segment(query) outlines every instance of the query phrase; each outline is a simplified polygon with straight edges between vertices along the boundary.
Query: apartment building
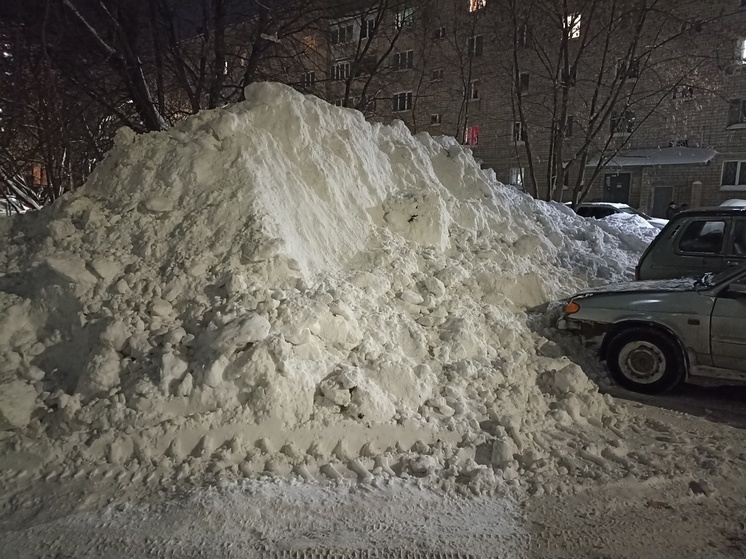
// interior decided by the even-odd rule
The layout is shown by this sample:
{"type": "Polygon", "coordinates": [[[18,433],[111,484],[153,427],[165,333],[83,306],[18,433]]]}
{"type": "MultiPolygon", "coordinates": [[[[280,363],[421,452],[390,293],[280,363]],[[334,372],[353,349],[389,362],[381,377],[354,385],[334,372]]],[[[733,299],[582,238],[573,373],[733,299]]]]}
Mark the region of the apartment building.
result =
{"type": "Polygon", "coordinates": [[[414,131],[455,136],[504,182],[522,185],[540,197],[566,201],[582,189],[587,199],[621,201],[659,215],[672,200],[694,206],[717,204],[728,198],[746,197],[746,0],[666,1],[642,21],[637,2],[609,17],[606,0],[580,2],[564,11],[552,7],[556,2],[535,0],[532,10],[516,9],[516,3],[503,0],[413,0],[384,8],[376,2],[358,4],[355,10],[334,19],[328,31],[307,39],[317,45],[316,56],[327,64],[302,72],[295,83],[300,89],[320,95],[335,104],[358,108],[373,120],[401,119],[414,131]],[[562,66],[562,57],[576,62],[562,66]],[[592,6],[597,12],[583,13],[592,6]]]}

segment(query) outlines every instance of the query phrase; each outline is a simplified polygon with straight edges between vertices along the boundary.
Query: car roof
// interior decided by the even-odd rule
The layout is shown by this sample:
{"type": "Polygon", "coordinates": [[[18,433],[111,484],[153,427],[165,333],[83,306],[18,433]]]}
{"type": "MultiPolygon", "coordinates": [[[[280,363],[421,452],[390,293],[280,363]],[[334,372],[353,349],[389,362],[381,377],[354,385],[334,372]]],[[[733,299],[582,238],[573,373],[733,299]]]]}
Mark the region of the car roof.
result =
{"type": "Polygon", "coordinates": [[[626,208],[631,207],[627,204],[622,203],[606,202],[583,202],[578,205],[578,207],[589,206],[607,207],[622,208],[626,208]]]}
{"type": "Polygon", "coordinates": [[[711,216],[721,216],[746,215],[746,207],[740,206],[717,206],[713,207],[708,207],[684,210],[677,213],[675,217],[684,216],[688,217],[711,216]]]}

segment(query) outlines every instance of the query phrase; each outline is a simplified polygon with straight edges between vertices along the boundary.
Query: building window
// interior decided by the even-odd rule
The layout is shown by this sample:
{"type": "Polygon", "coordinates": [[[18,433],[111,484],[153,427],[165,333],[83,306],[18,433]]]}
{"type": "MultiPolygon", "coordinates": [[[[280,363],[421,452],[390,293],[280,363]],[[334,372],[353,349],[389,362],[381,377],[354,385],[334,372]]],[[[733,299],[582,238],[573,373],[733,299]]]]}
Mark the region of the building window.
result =
{"type": "Polygon", "coordinates": [[[350,75],[350,62],[341,62],[336,64],[332,68],[331,74],[333,80],[342,81],[348,79],[350,75]]]}
{"type": "Polygon", "coordinates": [[[517,46],[521,48],[530,48],[532,45],[532,35],[531,28],[529,24],[523,24],[519,29],[517,37],[517,46]]]}
{"type": "Polygon", "coordinates": [[[512,142],[519,145],[524,144],[526,139],[526,133],[521,121],[514,121],[512,125],[512,129],[511,133],[512,137],[512,142]]]}
{"type": "Polygon", "coordinates": [[[723,165],[721,180],[721,189],[742,190],[746,190],[746,161],[725,161],[723,165]]]}
{"type": "Polygon", "coordinates": [[[342,44],[351,42],[353,39],[353,25],[350,24],[333,28],[331,34],[331,44],[342,44]]]}
{"type": "Polygon", "coordinates": [[[411,110],[412,106],[412,91],[408,92],[404,92],[398,93],[393,96],[393,112],[400,112],[404,111],[411,110]]]}
{"type": "Polygon", "coordinates": [[[569,39],[576,39],[580,37],[581,33],[581,14],[577,13],[575,14],[571,14],[566,17],[566,27],[569,39]]]}
{"type": "Polygon", "coordinates": [[[444,70],[442,69],[435,69],[437,70],[432,70],[431,75],[431,81],[438,81],[443,79],[444,75],[444,70]]]}
{"type": "Polygon", "coordinates": [[[433,38],[437,40],[444,39],[446,36],[446,28],[444,27],[440,27],[435,30],[433,34],[433,38]]]}
{"type": "Polygon", "coordinates": [[[728,127],[746,124],[746,99],[734,99],[730,101],[727,124],[728,127]]]}
{"type": "Polygon", "coordinates": [[[639,59],[633,59],[628,63],[623,60],[618,61],[617,66],[617,71],[616,75],[617,79],[622,80],[620,79],[636,80],[639,76],[640,66],[639,59]]]}
{"type": "Polygon", "coordinates": [[[574,119],[573,115],[566,115],[564,124],[562,128],[563,136],[565,138],[571,138],[573,133],[573,129],[574,119]]]}
{"type": "Polygon", "coordinates": [[[442,122],[442,115],[440,114],[431,114],[430,117],[430,124],[433,125],[440,125],[442,122]]]}
{"type": "Polygon", "coordinates": [[[694,96],[694,88],[689,85],[679,85],[674,88],[673,97],[674,100],[681,100],[692,99],[694,96]]]}
{"type": "Polygon", "coordinates": [[[361,26],[361,30],[360,35],[361,38],[369,38],[374,35],[375,27],[375,19],[363,19],[361,26]]]}
{"type": "Polygon", "coordinates": [[[671,147],[687,147],[689,146],[689,142],[688,138],[677,138],[670,140],[668,146],[671,147]]]}
{"type": "Polygon", "coordinates": [[[410,49],[409,51],[401,52],[395,54],[393,58],[393,66],[395,70],[399,70],[408,69],[413,67],[413,61],[414,51],[410,49]]]}
{"type": "Polygon", "coordinates": [[[520,167],[518,168],[511,168],[510,171],[509,184],[511,184],[522,188],[524,185],[523,181],[525,172],[524,173],[524,168],[520,167]]]}
{"type": "Polygon", "coordinates": [[[310,72],[301,73],[300,78],[300,85],[305,88],[309,88],[314,86],[315,82],[315,72],[312,71],[310,72]]]}
{"type": "Polygon", "coordinates": [[[479,100],[479,80],[471,80],[469,87],[468,98],[472,100],[479,100]]]}
{"type": "Polygon", "coordinates": [[[407,7],[395,13],[395,27],[399,29],[412,26],[414,22],[414,8],[410,7],[407,7]]]}
{"type": "Polygon", "coordinates": [[[467,38],[467,49],[468,55],[474,57],[481,56],[483,52],[483,35],[477,35],[467,38]]]}
{"type": "Polygon", "coordinates": [[[334,105],[340,107],[347,107],[350,105],[350,101],[343,98],[338,98],[334,100],[334,105]]]}
{"type": "Polygon", "coordinates": [[[736,51],[736,64],[746,64],[746,38],[742,38],[738,40],[736,51]]]}
{"type": "Polygon", "coordinates": [[[307,35],[309,36],[304,36],[301,40],[302,44],[308,49],[315,50],[316,48],[316,38],[311,35],[307,35]]]}
{"type": "Polygon", "coordinates": [[[465,130],[465,134],[464,143],[470,146],[475,146],[478,144],[479,130],[479,125],[473,125],[471,126],[467,126],[465,130]]]}
{"type": "Polygon", "coordinates": [[[530,74],[527,72],[522,72],[519,74],[518,87],[519,92],[524,93],[529,90],[530,82],[530,74]]]}
{"type": "Polygon", "coordinates": [[[635,116],[633,112],[628,110],[622,111],[613,111],[611,119],[611,132],[615,135],[624,135],[631,134],[634,129],[635,116]]]}
{"type": "Polygon", "coordinates": [[[468,0],[468,8],[470,13],[475,12],[485,7],[487,2],[485,1],[487,0],[468,0]]]}

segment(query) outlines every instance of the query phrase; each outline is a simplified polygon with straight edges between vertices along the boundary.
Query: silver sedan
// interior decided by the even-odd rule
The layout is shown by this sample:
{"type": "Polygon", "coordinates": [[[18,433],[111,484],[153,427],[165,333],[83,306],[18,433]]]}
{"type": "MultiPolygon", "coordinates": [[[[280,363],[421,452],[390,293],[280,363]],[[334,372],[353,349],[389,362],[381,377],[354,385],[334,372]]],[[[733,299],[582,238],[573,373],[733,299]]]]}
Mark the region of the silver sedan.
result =
{"type": "Polygon", "coordinates": [[[686,380],[689,374],[746,380],[746,264],[716,275],[708,274],[698,279],[662,280],[624,283],[589,290],[571,297],[558,324],[559,328],[577,332],[590,344],[598,344],[601,359],[606,360],[611,375],[620,385],[639,392],[654,393],[669,390],[686,380]]]}

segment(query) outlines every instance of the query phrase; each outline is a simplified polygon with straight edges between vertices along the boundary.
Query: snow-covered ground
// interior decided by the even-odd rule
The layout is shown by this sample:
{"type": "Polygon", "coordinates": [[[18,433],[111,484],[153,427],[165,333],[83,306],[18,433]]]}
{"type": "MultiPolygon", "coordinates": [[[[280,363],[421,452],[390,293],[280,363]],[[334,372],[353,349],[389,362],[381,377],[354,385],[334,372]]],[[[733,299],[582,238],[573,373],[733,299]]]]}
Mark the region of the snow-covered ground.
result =
{"type": "MultiPolygon", "coordinates": [[[[668,484],[714,477],[726,484],[740,469],[741,431],[729,430],[718,440],[700,441],[704,426],[628,407],[597,390],[607,382],[603,370],[575,341],[556,334],[548,318],[531,310],[587,287],[631,278],[637,258],[655,233],[630,220],[586,221],[564,205],[539,202],[500,183],[452,139],[410,134],[400,122],[390,126],[368,123],[360,115],[272,83],[249,86],[244,104],[199,114],[166,132],[137,136],[126,130],[83,188],[39,212],[1,221],[0,298],[0,547],[19,557],[247,556],[270,553],[304,556],[381,552],[378,556],[561,556],[538,550],[555,536],[538,529],[567,502],[589,515],[587,495],[609,495],[615,486],[643,494],[668,484]]],[[[580,550],[563,530],[567,550],[580,550]]]]}

